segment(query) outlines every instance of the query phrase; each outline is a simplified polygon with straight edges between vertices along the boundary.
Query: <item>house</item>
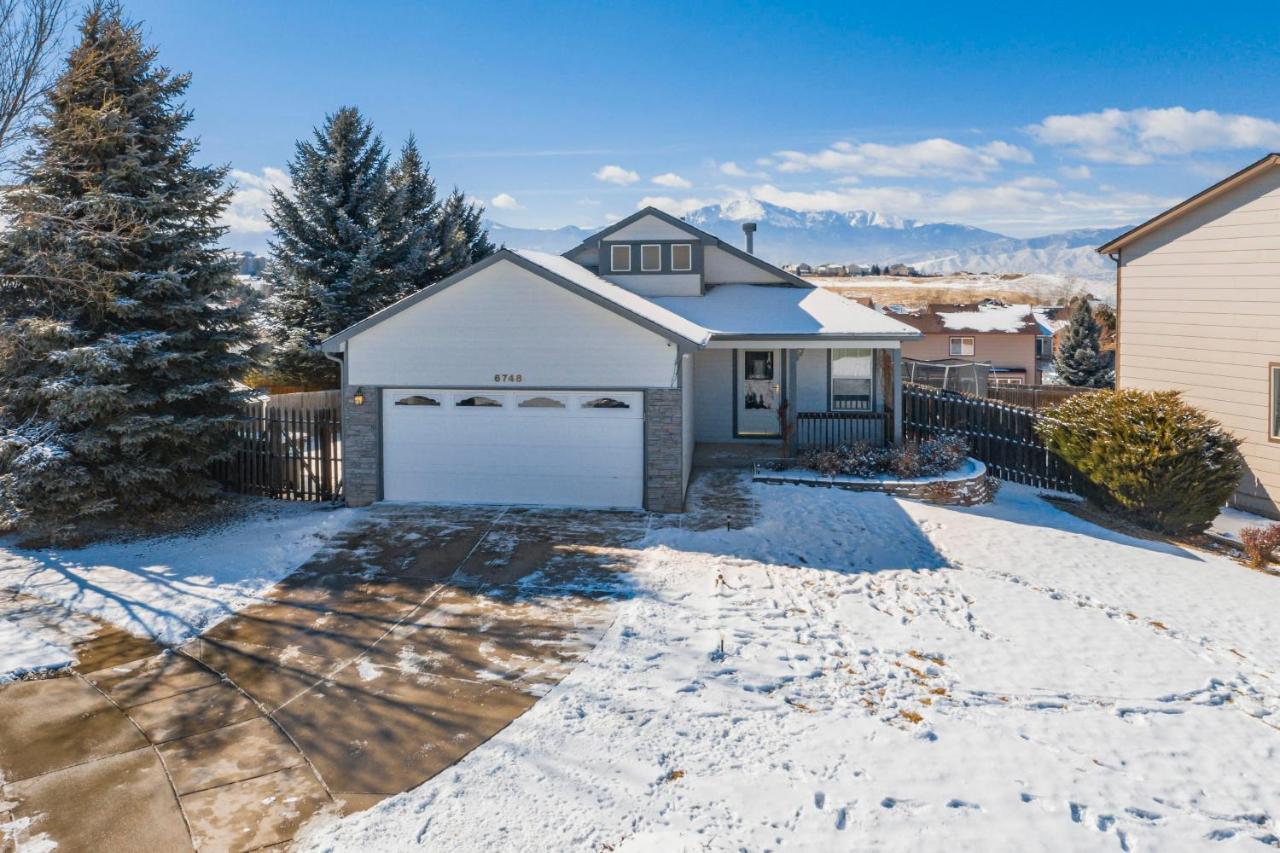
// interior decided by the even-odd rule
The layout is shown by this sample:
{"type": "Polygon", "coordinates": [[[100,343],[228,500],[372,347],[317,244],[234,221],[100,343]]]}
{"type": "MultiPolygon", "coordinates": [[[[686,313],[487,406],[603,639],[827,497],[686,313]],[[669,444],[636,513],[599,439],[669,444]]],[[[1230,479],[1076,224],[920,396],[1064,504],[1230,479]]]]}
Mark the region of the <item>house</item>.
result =
{"type": "Polygon", "coordinates": [[[922,333],[922,338],[902,341],[902,357],[920,361],[955,360],[990,364],[990,381],[997,384],[1037,384],[1039,380],[1037,361],[1037,342],[1041,330],[1030,305],[1009,305],[994,299],[977,303],[963,304],[930,304],[926,308],[898,313],[893,315],[922,333]]]}
{"type": "Polygon", "coordinates": [[[1054,364],[1059,338],[1070,322],[1070,306],[1036,306],[1032,312],[1039,328],[1036,342],[1037,380],[1038,384],[1044,384],[1057,377],[1056,368],[1054,364]]]}
{"type": "Polygon", "coordinates": [[[321,349],[342,364],[345,493],[350,504],[383,500],[570,505],[681,510],[696,444],[782,456],[785,435],[802,444],[823,436],[868,438],[882,443],[900,440],[900,344],[919,335],[912,327],[823,290],[662,211],[647,207],[588,238],[563,256],[505,249],[445,280],[419,291],[324,341],[321,349]]]}
{"type": "Polygon", "coordinates": [[[1117,388],[1175,391],[1229,428],[1241,441],[1247,471],[1232,502],[1249,511],[1280,518],[1280,200],[1280,154],[1271,154],[1098,248],[1117,263],[1117,388]]]}

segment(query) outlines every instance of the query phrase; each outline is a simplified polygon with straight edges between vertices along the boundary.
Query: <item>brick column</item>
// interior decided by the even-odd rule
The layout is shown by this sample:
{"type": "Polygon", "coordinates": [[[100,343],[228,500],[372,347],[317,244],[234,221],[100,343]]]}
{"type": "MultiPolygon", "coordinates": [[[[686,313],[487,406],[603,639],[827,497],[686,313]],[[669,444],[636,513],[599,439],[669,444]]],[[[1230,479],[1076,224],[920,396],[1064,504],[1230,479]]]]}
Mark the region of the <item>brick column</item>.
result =
{"type": "Polygon", "coordinates": [[[343,487],[346,504],[353,507],[369,505],[380,498],[381,442],[381,389],[363,386],[364,404],[357,407],[352,400],[357,387],[347,386],[343,388],[342,417],[343,487]]]}
{"type": "Polygon", "coordinates": [[[644,393],[645,491],[645,508],[654,512],[682,512],[684,504],[682,415],[681,393],[680,389],[647,389],[644,393]]]}

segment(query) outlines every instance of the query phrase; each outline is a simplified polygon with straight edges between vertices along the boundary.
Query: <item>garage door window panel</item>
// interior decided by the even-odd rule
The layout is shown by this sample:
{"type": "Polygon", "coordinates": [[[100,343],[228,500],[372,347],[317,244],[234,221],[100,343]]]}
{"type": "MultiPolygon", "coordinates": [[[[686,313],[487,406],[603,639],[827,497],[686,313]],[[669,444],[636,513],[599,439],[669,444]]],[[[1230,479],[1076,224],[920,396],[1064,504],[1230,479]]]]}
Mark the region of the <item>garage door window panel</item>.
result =
{"type": "Polygon", "coordinates": [[[439,407],[441,404],[438,398],[426,395],[411,395],[396,399],[394,405],[401,406],[428,407],[439,407]]]}
{"type": "Polygon", "coordinates": [[[587,409],[619,410],[631,408],[629,404],[615,398],[607,397],[600,397],[586,400],[582,404],[582,408],[587,409]]]}
{"type": "Polygon", "coordinates": [[[546,396],[534,396],[523,399],[517,404],[519,409],[550,409],[554,410],[567,408],[565,401],[561,398],[546,396]]]}
{"type": "Polygon", "coordinates": [[[503,402],[499,399],[493,397],[482,395],[470,395],[468,396],[459,397],[455,403],[455,406],[461,408],[499,408],[503,407],[503,402]]]}

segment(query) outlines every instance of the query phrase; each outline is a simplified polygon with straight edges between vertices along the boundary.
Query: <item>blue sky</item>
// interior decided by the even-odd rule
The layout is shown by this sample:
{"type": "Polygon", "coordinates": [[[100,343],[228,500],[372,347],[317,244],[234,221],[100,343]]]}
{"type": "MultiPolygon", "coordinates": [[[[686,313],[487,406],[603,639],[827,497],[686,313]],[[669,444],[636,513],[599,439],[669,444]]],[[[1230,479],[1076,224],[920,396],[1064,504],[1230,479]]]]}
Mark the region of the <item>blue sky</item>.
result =
{"type": "Polygon", "coordinates": [[[1175,4],[915,4],[711,2],[687,3],[337,3],[132,0],[127,11],[143,22],[165,65],[194,74],[188,99],[205,160],[232,164],[240,189],[229,217],[231,245],[260,249],[266,236],[260,210],[266,187],[280,182],[295,141],[341,104],[359,105],[393,149],[412,131],[442,185],[457,185],[488,206],[492,219],[520,226],[600,225],[652,201],[677,213],[704,203],[731,203],[745,215],[757,199],[803,209],[869,209],[926,220],[965,222],[1020,236],[1138,221],[1280,146],[1280,18],[1265,6],[1200,5],[1183,11],[1175,4]]]}

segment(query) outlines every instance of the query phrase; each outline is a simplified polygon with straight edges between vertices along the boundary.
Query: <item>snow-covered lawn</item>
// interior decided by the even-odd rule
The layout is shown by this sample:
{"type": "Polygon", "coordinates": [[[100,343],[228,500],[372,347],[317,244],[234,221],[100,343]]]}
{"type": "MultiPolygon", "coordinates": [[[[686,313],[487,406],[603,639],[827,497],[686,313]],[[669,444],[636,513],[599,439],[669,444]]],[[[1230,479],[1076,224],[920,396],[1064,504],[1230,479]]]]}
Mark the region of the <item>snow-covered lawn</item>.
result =
{"type": "Polygon", "coordinates": [[[590,657],[531,711],[453,768],[421,787],[314,833],[310,843],[325,850],[579,850],[1169,850],[1275,846],[1280,798],[1280,581],[1220,557],[1112,533],[1058,510],[1021,487],[1006,486],[994,505],[958,510],[828,489],[755,485],[762,515],[755,528],[700,533],[666,528],[650,534],[635,570],[636,596],[620,604],[616,621],[590,657]]]}
{"type": "Polygon", "coordinates": [[[12,619],[0,614],[0,677],[9,672],[51,667],[70,662],[66,639],[85,633],[56,630],[60,613],[85,614],[114,624],[136,634],[172,644],[195,635],[228,616],[312,556],[328,537],[359,515],[359,510],[325,508],[310,504],[253,501],[244,515],[198,534],[104,543],[73,550],[23,550],[9,540],[0,540],[0,590],[13,590],[51,605],[12,619]]]}

